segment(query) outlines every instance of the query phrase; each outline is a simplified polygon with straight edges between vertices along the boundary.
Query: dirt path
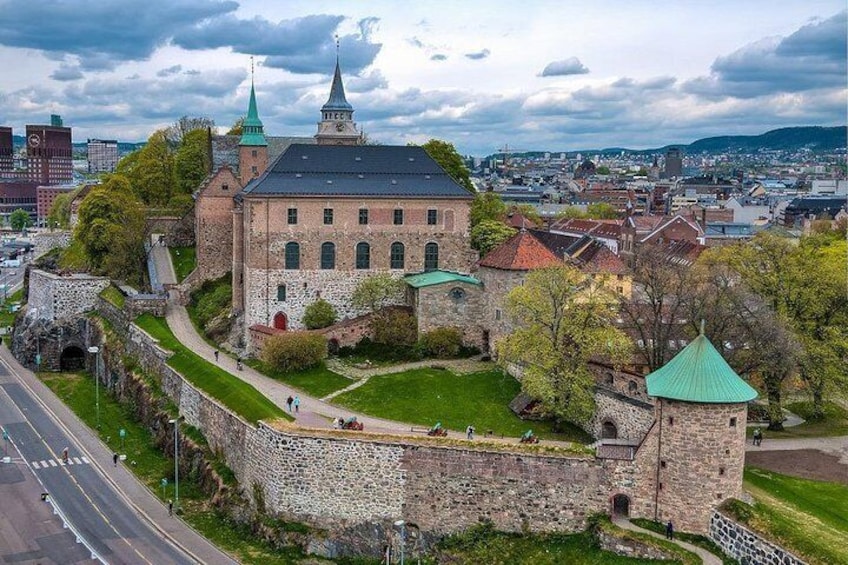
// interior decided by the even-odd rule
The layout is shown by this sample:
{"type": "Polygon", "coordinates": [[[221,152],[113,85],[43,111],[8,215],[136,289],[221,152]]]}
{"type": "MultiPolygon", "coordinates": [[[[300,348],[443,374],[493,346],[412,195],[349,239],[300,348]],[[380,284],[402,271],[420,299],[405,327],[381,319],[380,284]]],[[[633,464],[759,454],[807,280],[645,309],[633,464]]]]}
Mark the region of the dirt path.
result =
{"type": "Polygon", "coordinates": [[[825,481],[836,482],[848,485],[848,465],[844,464],[837,455],[814,449],[801,449],[789,451],[763,451],[757,452],[747,451],[746,456],[746,464],[783,474],[803,478],[825,481]]]}

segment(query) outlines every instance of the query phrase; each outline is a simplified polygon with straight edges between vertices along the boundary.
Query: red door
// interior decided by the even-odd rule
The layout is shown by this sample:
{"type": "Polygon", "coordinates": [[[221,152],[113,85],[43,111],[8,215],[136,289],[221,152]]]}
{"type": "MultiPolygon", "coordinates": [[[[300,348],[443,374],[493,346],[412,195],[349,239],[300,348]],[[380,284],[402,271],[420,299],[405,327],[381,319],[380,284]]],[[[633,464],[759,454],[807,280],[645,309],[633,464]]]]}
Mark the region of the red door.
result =
{"type": "Polygon", "coordinates": [[[283,312],[279,312],[274,316],[273,323],[273,328],[281,330],[287,330],[287,316],[283,312]]]}

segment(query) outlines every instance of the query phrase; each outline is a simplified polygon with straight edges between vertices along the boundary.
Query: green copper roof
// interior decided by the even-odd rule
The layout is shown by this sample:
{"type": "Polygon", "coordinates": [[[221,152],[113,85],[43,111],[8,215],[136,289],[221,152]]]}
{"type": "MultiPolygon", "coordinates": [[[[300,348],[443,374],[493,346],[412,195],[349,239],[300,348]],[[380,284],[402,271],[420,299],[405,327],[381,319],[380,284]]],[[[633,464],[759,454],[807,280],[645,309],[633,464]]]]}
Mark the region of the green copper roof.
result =
{"type": "Polygon", "coordinates": [[[251,83],[250,99],[248,113],[243,123],[243,132],[240,141],[240,145],[247,146],[267,146],[267,142],[265,138],[263,125],[258,115],[254,86],[251,83]]]}
{"type": "Polygon", "coordinates": [[[745,403],[757,397],[757,392],[738,376],[704,335],[702,333],[664,366],[646,376],[647,391],[650,396],[694,402],[707,403],[745,403]]]}
{"type": "Polygon", "coordinates": [[[459,282],[477,285],[482,285],[481,281],[471,276],[456,273],[447,271],[436,270],[417,274],[405,276],[403,280],[412,287],[418,288],[447,283],[455,283],[459,282]]]}

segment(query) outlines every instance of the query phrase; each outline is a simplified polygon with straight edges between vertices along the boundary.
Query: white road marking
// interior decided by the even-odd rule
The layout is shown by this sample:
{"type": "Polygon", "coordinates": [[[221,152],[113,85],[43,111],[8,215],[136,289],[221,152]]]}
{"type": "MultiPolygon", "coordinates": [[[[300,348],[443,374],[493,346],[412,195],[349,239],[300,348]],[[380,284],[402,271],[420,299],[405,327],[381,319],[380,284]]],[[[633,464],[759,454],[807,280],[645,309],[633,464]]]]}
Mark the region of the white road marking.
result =
{"type": "Polygon", "coordinates": [[[39,463],[38,461],[33,461],[32,460],[31,465],[34,469],[38,469],[40,468],[39,463]]]}

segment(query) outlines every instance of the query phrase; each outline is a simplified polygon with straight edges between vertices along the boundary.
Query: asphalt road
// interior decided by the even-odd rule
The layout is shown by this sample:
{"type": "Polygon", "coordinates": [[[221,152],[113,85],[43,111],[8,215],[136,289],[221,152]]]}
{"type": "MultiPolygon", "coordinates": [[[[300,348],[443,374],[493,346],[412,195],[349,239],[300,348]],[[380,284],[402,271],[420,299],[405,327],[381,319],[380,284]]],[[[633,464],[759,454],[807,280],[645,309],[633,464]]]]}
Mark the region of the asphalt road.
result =
{"type": "Polygon", "coordinates": [[[68,545],[69,532],[56,533],[50,524],[44,525],[44,509],[51,513],[51,523],[55,523],[48,505],[40,500],[42,490],[48,493],[80,534],[108,563],[147,564],[195,563],[192,559],[172,545],[150,527],[109,484],[65,430],[56,423],[51,415],[16,378],[5,365],[0,364],[0,423],[8,432],[10,439],[9,454],[22,459],[0,465],[0,489],[12,483],[16,488],[8,489],[8,497],[1,498],[0,540],[11,540],[0,545],[0,562],[73,563],[90,561],[90,553],[81,545],[68,545]],[[67,447],[69,451],[69,461],[67,465],[62,462],[62,450],[67,447]],[[26,479],[28,474],[33,475],[40,485],[26,479]],[[33,505],[40,510],[32,512],[33,505]]]}

